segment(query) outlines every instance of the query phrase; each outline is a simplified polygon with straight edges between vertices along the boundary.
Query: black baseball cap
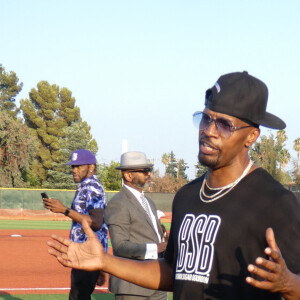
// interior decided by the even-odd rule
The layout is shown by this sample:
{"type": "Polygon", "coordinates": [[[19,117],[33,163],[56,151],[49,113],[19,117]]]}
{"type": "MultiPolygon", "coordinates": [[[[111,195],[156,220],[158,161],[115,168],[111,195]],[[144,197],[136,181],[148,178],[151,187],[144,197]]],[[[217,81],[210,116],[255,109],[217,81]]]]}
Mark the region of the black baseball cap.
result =
{"type": "Polygon", "coordinates": [[[269,128],[278,129],[284,129],[286,126],[285,122],[278,117],[270,113],[266,112],[268,97],[268,88],[262,81],[248,74],[245,70],[244,72],[238,72],[222,75],[215,84],[214,86],[206,91],[205,103],[205,107],[213,111],[236,117],[247,122],[247,121],[256,125],[261,125],[269,128]]]}

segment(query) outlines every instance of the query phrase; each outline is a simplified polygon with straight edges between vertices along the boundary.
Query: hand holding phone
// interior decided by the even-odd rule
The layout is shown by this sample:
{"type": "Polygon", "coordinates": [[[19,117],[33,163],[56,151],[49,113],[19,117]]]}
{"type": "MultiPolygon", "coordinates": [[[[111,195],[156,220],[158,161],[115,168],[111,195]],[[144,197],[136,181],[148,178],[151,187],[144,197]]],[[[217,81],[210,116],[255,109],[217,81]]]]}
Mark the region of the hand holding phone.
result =
{"type": "Polygon", "coordinates": [[[48,193],[42,192],[41,194],[42,198],[49,198],[47,194],[48,193]]]}

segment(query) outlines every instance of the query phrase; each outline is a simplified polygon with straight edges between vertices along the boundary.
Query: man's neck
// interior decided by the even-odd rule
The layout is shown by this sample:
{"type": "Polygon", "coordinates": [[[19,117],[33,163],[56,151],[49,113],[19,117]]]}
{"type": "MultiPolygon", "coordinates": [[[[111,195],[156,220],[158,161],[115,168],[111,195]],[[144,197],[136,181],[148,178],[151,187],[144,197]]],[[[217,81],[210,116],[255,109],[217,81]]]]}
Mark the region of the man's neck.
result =
{"type": "Polygon", "coordinates": [[[141,193],[143,192],[143,189],[138,187],[137,187],[129,182],[124,182],[124,184],[131,188],[136,190],[141,193]]]}
{"type": "MultiPolygon", "coordinates": [[[[214,169],[209,168],[206,177],[208,185],[213,188],[217,188],[225,186],[233,182],[239,178],[243,173],[248,166],[250,161],[251,160],[247,159],[242,162],[238,162],[230,165],[214,169]]],[[[257,167],[254,166],[253,165],[247,173],[248,174],[249,173],[257,167]]]]}

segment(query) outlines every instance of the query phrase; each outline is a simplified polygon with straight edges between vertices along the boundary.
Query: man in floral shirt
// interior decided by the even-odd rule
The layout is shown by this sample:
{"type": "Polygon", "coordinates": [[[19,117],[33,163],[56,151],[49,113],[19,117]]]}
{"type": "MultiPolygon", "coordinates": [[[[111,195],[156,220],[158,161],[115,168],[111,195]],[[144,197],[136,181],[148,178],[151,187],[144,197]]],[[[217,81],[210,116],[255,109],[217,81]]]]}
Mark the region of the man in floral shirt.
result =
{"type": "MultiPolygon", "coordinates": [[[[82,228],[82,221],[86,219],[106,251],[108,247],[107,232],[107,227],[103,220],[103,213],[106,203],[105,193],[103,187],[95,175],[96,163],[96,159],[93,153],[84,149],[78,149],[73,152],[71,156],[71,161],[66,165],[71,165],[73,170],[73,180],[78,184],[75,196],[70,209],[62,204],[60,200],[56,199],[44,198],[43,201],[45,207],[53,212],[64,214],[72,219],[72,225],[70,233],[70,239],[75,242],[83,243],[87,238],[82,228]]],[[[72,269],[71,276],[71,289],[69,297],[70,300],[89,300],[97,282],[103,282],[104,274],[98,271],[90,272],[74,269],[72,269]]]]}

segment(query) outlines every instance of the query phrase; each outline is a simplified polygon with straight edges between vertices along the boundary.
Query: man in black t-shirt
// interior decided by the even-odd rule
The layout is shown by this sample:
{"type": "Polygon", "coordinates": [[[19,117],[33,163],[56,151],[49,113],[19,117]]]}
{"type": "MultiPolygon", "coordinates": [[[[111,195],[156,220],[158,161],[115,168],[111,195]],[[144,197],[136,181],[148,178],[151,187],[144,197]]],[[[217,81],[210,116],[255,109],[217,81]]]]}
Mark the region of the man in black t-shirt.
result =
{"type": "Polygon", "coordinates": [[[249,157],[248,150],[260,135],[259,125],[275,129],[285,129],[285,123],[277,117],[266,112],[268,89],[264,83],[246,72],[226,74],[220,77],[214,86],[206,91],[204,112],[195,112],[194,120],[199,130],[199,162],[208,167],[206,174],[188,184],[179,190],[174,199],[172,211],[173,215],[170,235],[164,259],[147,262],[139,262],[124,260],[105,254],[86,223],[84,228],[89,238],[85,244],[76,244],[60,237],[53,236],[54,241],[49,242],[50,252],[65,266],[91,270],[99,269],[136,284],[153,289],[170,290],[174,292],[173,298],[183,300],[203,299],[208,300],[219,299],[234,300],[281,299],[300,299],[300,208],[293,194],[286,190],[265,171],[254,164],[249,157]]]}

